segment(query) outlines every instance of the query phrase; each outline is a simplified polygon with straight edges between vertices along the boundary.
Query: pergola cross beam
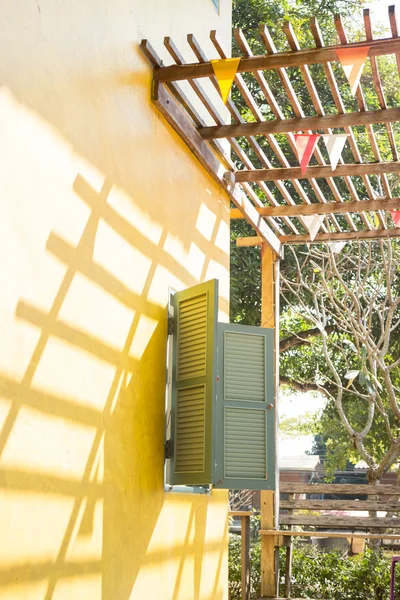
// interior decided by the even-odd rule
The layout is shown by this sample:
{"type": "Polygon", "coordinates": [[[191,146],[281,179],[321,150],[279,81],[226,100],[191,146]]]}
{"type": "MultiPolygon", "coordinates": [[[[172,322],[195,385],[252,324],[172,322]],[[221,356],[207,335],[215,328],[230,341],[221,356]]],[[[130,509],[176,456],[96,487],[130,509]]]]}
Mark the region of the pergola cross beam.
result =
{"type": "MultiPolygon", "coordinates": [[[[315,238],[311,238],[309,234],[290,235],[279,236],[280,243],[284,244],[296,245],[299,244],[317,244],[344,241],[356,241],[360,240],[369,241],[376,240],[400,238],[400,228],[394,228],[390,230],[386,229],[370,230],[351,232],[321,233],[316,235],[315,238]]],[[[240,237],[235,240],[238,247],[256,247],[262,245],[262,239],[257,236],[250,236],[248,237],[240,237]]]]}
{"type": "MultiPolygon", "coordinates": [[[[332,202],[324,204],[318,203],[303,205],[305,204],[289,206],[283,205],[271,207],[256,207],[258,214],[264,217],[296,217],[314,215],[341,214],[383,210],[387,211],[400,210],[400,197],[393,199],[387,199],[371,200],[356,202],[346,202],[342,203],[332,202]]],[[[241,212],[237,209],[231,209],[230,214],[230,219],[239,219],[244,218],[241,212]]]]}
{"type": "MultiPolygon", "coordinates": [[[[311,64],[333,62],[338,60],[336,50],[343,47],[340,45],[321,48],[305,49],[303,50],[256,56],[249,58],[242,58],[238,68],[239,73],[294,67],[311,64]]],[[[214,73],[211,62],[195,63],[183,65],[174,65],[157,68],[154,73],[154,80],[165,82],[188,80],[208,77],[212,77],[214,73]]],[[[400,53],[400,37],[358,42],[348,45],[349,48],[359,48],[370,47],[369,56],[377,56],[400,53]]]]}
{"type": "Polygon", "coordinates": [[[309,166],[305,174],[303,174],[300,167],[281,168],[273,169],[260,169],[235,171],[235,176],[236,182],[249,182],[266,181],[289,180],[308,178],[318,178],[352,176],[373,175],[400,172],[400,162],[379,162],[375,163],[349,164],[338,165],[334,172],[330,166],[309,166]]]}
{"type": "Polygon", "coordinates": [[[276,119],[259,122],[251,122],[234,125],[226,125],[202,127],[198,129],[201,136],[204,140],[236,137],[262,135],[268,135],[297,132],[309,130],[321,131],[331,128],[344,128],[352,126],[358,126],[382,123],[392,123],[400,120],[400,108],[395,107],[371,111],[356,112],[341,114],[333,114],[322,116],[285,119],[276,119]]]}

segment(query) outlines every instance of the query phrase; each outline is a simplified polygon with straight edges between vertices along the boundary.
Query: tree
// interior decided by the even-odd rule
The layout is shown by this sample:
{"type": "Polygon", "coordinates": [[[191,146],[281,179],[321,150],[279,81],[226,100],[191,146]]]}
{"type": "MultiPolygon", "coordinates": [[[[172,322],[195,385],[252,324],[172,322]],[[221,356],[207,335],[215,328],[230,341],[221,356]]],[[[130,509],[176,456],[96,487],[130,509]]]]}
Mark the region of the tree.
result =
{"type": "Polygon", "coordinates": [[[369,467],[369,481],[374,481],[399,461],[400,450],[400,245],[397,241],[384,241],[375,243],[360,242],[347,245],[340,254],[335,254],[330,246],[320,245],[303,252],[289,248],[294,263],[282,273],[281,294],[286,300],[284,328],[291,331],[291,339],[299,331],[303,343],[289,347],[281,353],[281,382],[299,391],[318,391],[326,396],[328,404],[320,420],[320,433],[329,432],[325,439],[328,448],[344,461],[349,457],[363,459],[369,467]],[[304,341],[304,331],[310,331],[319,332],[304,341]]]}

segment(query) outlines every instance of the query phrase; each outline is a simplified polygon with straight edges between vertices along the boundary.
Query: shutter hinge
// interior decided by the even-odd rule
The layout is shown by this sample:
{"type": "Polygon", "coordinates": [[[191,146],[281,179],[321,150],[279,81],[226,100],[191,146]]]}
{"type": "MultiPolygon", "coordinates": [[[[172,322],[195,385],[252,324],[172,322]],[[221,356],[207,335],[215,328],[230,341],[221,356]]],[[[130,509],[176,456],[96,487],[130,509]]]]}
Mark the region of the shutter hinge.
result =
{"type": "Polygon", "coordinates": [[[174,317],[170,315],[169,317],[168,315],[168,335],[173,335],[174,333],[174,317]]]}
{"type": "Polygon", "coordinates": [[[171,459],[172,457],[173,448],[173,444],[172,440],[166,440],[165,442],[164,451],[164,455],[165,459],[171,459]]]}

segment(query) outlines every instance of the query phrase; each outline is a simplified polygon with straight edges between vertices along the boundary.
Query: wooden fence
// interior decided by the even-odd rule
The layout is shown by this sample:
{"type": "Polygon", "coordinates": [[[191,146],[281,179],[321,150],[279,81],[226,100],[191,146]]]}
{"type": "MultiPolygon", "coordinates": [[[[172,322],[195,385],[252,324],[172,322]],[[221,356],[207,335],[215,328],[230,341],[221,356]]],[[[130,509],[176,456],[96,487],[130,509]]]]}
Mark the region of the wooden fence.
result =
{"type": "MultiPolygon", "coordinates": [[[[400,512],[400,485],[324,484],[280,483],[280,494],[288,494],[287,499],[280,499],[279,529],[260,530],[260,536],[275,536],[275,546],[286,546],[285,591],[285,598],[291,598],[292,538],[296,536],[320,538],[371,539],[381,540],[385,539],[400,540],[400,520],[395,513],[400,512]],[[368,516],[336,513],[357,512],[368,512],[368,516]],[[301,527],[306,530],[293,530],[293,527],[301,527]],[[288,526],[284,531],[280,526],[288,526]],[[386,513],[380,517],[378,513],[386,513]],[[340,499],[336,496],[346,496],[340,499]],[[393,533],[397,528],[399,533],[393,533]]],[[[229,514],[242,517],[242,600],[249,600],[250,586],[250,520],[251,512],[235,512],[229,514]]]]}

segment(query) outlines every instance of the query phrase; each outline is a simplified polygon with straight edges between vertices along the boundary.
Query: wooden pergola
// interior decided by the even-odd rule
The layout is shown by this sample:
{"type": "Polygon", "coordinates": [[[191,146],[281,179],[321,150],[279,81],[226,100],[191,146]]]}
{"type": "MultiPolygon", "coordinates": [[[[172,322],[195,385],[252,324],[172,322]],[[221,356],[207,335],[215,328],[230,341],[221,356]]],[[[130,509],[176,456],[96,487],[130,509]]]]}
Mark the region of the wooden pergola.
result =
{"type": "MultiPolygon", "coordinates": [[[[396,124],[400,122],[400,107],[387,106],[377,58],[384,55],[395,55],[400,73],[400,40],[394,6],[388,9],[392,38],[373,39],[369,9],[364,11],[365,41],[349,43],[341,17],[337,15],[334,20],[340,44],[326,47],[316,19],[311,19],[310,28],[316,46],[312,48],[301,49],[289,22],[283,28],[290,50],[278,53],[266,25],[260,25],[260,34],[266,53],[255,57],[241,29],[233,31],[241,57],[235,80],[235,94],[226,103],[232,121],[228,125],[217,103],[212,101],[204,88],[203,81],[207,79],[218,90],[218,85],[211,62],[193,35],[189,34],[187,40],[198,62],[187,64],[171,38],[167,37],[163,41],[174,63],[165,67],[147,40],[143,40],[141,47],[154,69],[153,102],[215,180],[224,187],[236,208],[231,210],[231,218],[246,218],[255,230],[258,236],[238,240],[238,245],[258,245],[264,241],[279,256],[282,244],[303,244],[311,241],[303,216],[319,214],[326,216],[315,242],[400,237],[400,227],[394,227],[387,211],[400,208],[400,198],[392,196],[398,184],[400,165],[395,133],[396,124]],[[368,46],[373,84],[380,108],[369,111],[360,81],[356,93],[357,111],[347,112],[343,96],[344,83],[338,81],[336,65],[338,58],[336,51],[345,46],[352,49],[368,46]],[[320,149],[316,148],[313,162],[302,177],[296,157],[293,133],[329,133],[333,131],[347,134],[353,162],[344,163],[342,159],[334,172],[327,163],[320,149]],[[326,115],[309,65],[321,65],[336,111],[326,115]],[[291,80],[290,71],[293,67],[299,69],[310,100],[307,107],[302,106],[291,80]],[[208,115],[207,124],[179,85],[183,81],[188,83],[208,115]],[[373,162],[364,162],[358,143],[361,134],[367,137],[373,162]],[[377,139],[378,134],[386,137],[391,154],[390,160],[383,162],[377,139]],[[287,99],[285,106],[280,106],[271,85],[271,71],[287,99]],[[360,198],[353,177],[361,178],[365,194],[360,198]],[[293,152],[293,159],[282,150],[282,135],[293,152]],[[246,121],[238,107],[244,105],[249,116],[246,121]],[[228,143],[231,150],[230,155],[225,151],[228,143]],[[248,73],[252,77],[250,90],[248,73]]],[[[210,36],[219,58],[228,57],[214,30],[210,36]]]]}
{"type": "MultiPolygon", "coordinates": [[[[212,100],[206,90],[205,81],[219,92],[219,86],[210,59],[192,34],[186,37],[196,61],[188,63],[169,36],[163,39],[173,63],[166,67],[147,40],[142,40],[141,49],[153,67],[152,102],[198,159],[209,174],[225,191],[235,207],[231,209],[231,219],[246,219],[257,235],[236,240],[239,246],[262,245],[262,326],[275,327],[277,336],[279,261],[284,245],[359,240],[375,240],[400,237],[400,227],[396,227],[389,212],[400,208],[400,165],[396,137],[400,132],[400,106],[388,106],[379,70],[379,56],[394,55],[400,77],[400,40],[394,5],[388,9],[391,37],[374,40],[369,10],[364,10],[365,41],[349,42],[342,19],[338,14],[334,19],[338,41],[338,45],[326,46],[316,19],[311,19],[310,28],[314,46],[302,49],[289,22],[282,27],[287,41],[287,51],[277,52],[272,36],[265,25],[260,25],[259,33],[266,52],[255,56],[241,29],[234,29],[234,35],[241,57],[234,81],[234,90],[226,105],[231,120],[228,124],[222,102],[215,93],[212,100]],[[368,46],[371,78],[379,109],[369,110],[364,94],[362,77],[350,109],[348,85],[339,69],[337,49],[362,48],[368,46]],[[340,160],[335,172],[326,160],[326,154],[317,146],[306,172],[302,175],[296,156],[295,133],[346,134],[349,147],[346,152],[347,161],[340,160]],[[317,70],[332,98],[328,115],[325,110],[314,80],[317,70]],[[304,216],[323,215],[324,219],[316,238],[311,238],[304,216]],[[391,154],[382,159],[378,136],[385,136],[391,154]],[[297,94],[299,76],[309,100],[306,107],[297,94]],[[363,158],[360,148],[360,135],[367,143],[369,156],[363,158]],[[296,69],[296,84],[291,80],[296,69]]],[[[278,536],[262,537],[262,596],[273,597],[276,592],[276,568],[278,536]]],[[[261,502],[261,528],[270,531],[277,528],[279,494],[263,491],[261,502]]],[[[217,57],[223,59],[229,57],[213,30],[210,37],[217,57]]],[[[276,356],[276,387],[278,387],[278,356],[276,356]]]]}

